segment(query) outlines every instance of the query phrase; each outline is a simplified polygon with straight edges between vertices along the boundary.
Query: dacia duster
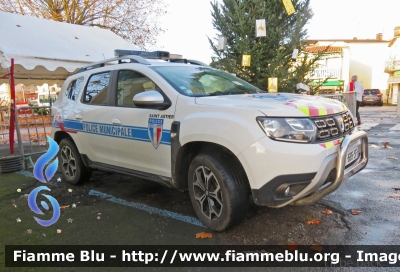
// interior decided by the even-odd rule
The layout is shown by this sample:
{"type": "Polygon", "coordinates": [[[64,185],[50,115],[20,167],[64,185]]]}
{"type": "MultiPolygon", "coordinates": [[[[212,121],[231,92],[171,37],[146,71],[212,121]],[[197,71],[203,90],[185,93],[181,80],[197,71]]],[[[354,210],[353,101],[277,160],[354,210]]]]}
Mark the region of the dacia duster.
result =
{"type": "Polygon", "coordinates": [[[368,139],[365,132],[357,130],[352,114],[341,102],[320,97],[286,93],[267,93],[232,75],[192,60],[169,58],[169,53],[161,51],[152,52],[121,50],[116,50],[116,57],[86,66],[66,80],[52,110],[53,121],[52,136],[59,145],[59,167],[65,179],[73,185],[89,180],[92,170],[100,170],[144,178],[176,189],[188,189],[195,212],[204,225],[215,231],[222,231],[242,221],[245,217],[250,197],[258,205],[280,208],[289,204],[305,205],[311,204],[337,189],[344,180],[363,169],[368,163],[368,139]]]}

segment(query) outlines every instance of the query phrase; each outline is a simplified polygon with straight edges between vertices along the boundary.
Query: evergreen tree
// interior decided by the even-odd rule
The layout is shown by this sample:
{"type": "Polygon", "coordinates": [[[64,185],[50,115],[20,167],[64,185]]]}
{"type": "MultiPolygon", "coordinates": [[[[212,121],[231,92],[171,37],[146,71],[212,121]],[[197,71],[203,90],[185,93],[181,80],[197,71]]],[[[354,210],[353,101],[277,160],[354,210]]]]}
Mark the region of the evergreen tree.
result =
{"type": "Polygon", "coordinates": [[[208,40],[215,54],[212,58],[212,66],[234,74],[260,88],[266,91],[268,78],[273,77],[278,77],[278,92],[296,92],[296,83],[303,83],[308,84],[310,80],[306,78],[307,74],[316,68],[316,62],[323,54],[309,55],[301,49],[306,45],[304,41],[307,35],[305,27],[310,17],[310,0],[292,0],[296,12],[288,17],[282,0],[223,0],[222,5],[216,1],[211,2],[214,28],[219,31],[221,35],[227,38],[226,50],[218,51],[218,37],[208,40]],[[256,19],[266,19],[266,37],[256,37],[256,31],[255,27],[256,19]],[[243,67],[241,64],[243,54],[251,56],[251,67],[243,67]],[[299,49],[301,57],[297,62],[292,60],[292,53],[295,48],[299,49]]]}

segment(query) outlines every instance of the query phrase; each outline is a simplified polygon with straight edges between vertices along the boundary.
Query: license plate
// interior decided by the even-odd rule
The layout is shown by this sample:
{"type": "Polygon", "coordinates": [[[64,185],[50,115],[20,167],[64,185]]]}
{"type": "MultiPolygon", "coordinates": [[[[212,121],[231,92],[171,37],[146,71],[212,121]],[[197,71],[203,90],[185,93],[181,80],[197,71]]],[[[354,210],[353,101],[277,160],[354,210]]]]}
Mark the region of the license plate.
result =
{"type": "Polygon", "coordinates": [[[351,148],[350,151],[348,151],[346,155],[346,159],[345,166],[349,165],[350,164],[356,160],[360,157],[360,152],[361,146],[359,145],[349,147],[351,148]]]}

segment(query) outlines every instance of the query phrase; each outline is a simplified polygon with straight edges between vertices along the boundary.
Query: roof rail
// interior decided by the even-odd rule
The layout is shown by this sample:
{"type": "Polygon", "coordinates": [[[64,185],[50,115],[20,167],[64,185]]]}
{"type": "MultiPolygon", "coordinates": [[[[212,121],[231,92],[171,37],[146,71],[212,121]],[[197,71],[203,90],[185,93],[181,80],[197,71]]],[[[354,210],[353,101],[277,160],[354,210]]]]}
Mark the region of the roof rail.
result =
{"type": "Polygon", "coordinates": [[[186,59],[180,59],[176,58],[172,59],[171,58],[167,60],[170,62],[175,63],[183,63],[187,64],[198,65],[203,66],[210,67],[210,65],[204,63],[196,60],[186,59]]]}
{"type": "Polygon", "coordinates": [[[106,66],[105,65],[105,64],[113,61],[118,61],[118,63],[122,63],[122,59],[123,60],[129,59],[131,63],[138,63],[148,65],[152,64],[142,57],[135,55],[126,55],[124,56],[116,57],[114,58],[106,59],[102,61],[96,62],[80,68],[77,73],[79,73],[97,68],[106,66]]]}
{"type": "Polygon", "coordinates": [[[126,55],[136,55],[141,56],[147,59],[166,59],[170,58],[170,53],[166,51],[151,51],[153,52],[148,51],[136,50],[130,50],[116,49],[115,51],[114,49],[114,54],[116,57],[120,57],[126,55]]]}
{"type": "Polygon", "coordinates": [[[190,62],[190,64],[198,65],[203,66],[211,67],[211,66],[207,64],[200,61],[188,59],[188,62],[190,62]]]}

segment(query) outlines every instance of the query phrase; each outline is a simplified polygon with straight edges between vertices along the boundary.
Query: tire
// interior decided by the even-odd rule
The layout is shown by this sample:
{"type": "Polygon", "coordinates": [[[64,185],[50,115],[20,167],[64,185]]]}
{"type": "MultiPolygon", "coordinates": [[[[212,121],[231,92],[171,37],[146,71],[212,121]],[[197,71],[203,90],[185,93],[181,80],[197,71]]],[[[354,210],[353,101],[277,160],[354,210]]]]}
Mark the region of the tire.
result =
{"type": "Polygon", "coordinates": [[[84,182],[90,179],[91,172],[83,163],[80,154],[77,149],[74,143],[66,138],[60,141],[59,148],[58,158],[59,162],[59,169],[64,178],[69,184],[76,185],[84,182]]]}
{"type": "Polygon", "coordinates": [[[383,106],[383,101],[382,101],[377,105],[379,106],[383,106]]]}
{"type": "Polygon", "coordinates": [[[201,222],[207,227],[215,231],[223,231],[243,221],[246,216],[249,202],[249,188],[247,180],[242,170],[231,163],[229,159],[216,158],[207,154],[199,154],[193,160],[190,165],[188,173],[188,185],[191,202],[196,213],[201,222]]]}

